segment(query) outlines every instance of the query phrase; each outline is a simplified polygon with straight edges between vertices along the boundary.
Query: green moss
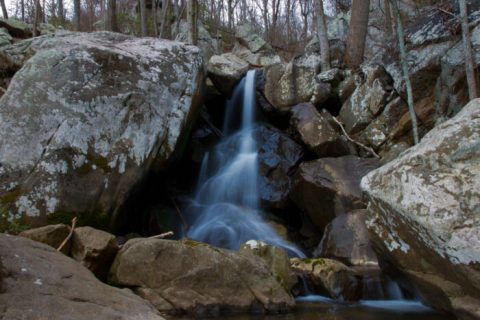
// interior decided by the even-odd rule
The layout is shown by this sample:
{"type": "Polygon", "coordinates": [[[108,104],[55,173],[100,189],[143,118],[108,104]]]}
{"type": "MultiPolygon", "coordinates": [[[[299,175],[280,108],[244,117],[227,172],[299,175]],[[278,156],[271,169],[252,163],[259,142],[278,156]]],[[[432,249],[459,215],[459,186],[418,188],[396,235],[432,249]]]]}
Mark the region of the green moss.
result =
{"type": "Polygon", "coordinates": [[[9,211],[5,208],[2,206],[0,206],[0,232],[5,233],[14,234],[18,234],[23,231],[29,229],[30,227],[28,223],[26,223],[24,218],[13,218],[10,211],[9,211]]]}
{"type": "Polygon", "coordinates": [[[111,170],[110,166],[108,164],[108,159],[104,157],[100,156],[94,156],[93,154],[89,153],[87,155],[87,160],[98,168],[100,168],[106,172],[110,172],[111,170]]]}
{"type": "Polygon", "coordinates": [[[9,207],[17,201],[21,194],[21,190],[20,188],[16,188],[0,196],[0,205],[7,207],[9,207]]]}
{"type": "Polygon", "coordinates": [[[193,240],[187,239],[186,239],[182,241],[183,243],[184,244],[188,246],[193,248],[199,246],[206,246],[206,244],[204,243],[198,242],[193,240]]]}

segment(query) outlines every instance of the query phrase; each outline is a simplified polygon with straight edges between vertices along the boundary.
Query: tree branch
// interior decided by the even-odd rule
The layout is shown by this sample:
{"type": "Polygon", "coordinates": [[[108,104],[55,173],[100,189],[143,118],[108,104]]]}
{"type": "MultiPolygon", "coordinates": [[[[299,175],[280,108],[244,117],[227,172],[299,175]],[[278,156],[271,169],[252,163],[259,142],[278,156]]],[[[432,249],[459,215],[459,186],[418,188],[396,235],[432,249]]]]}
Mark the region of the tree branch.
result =
{"type": "Polygon", "coordinates": [[[361,147],[372,154],[374,157],[379,158],[381,157],[371,148],[353,139],[349,136],[341,123],[334,117],[332,117],[335,122],[339,125],[345,137],[350,141],[361,147]]]}

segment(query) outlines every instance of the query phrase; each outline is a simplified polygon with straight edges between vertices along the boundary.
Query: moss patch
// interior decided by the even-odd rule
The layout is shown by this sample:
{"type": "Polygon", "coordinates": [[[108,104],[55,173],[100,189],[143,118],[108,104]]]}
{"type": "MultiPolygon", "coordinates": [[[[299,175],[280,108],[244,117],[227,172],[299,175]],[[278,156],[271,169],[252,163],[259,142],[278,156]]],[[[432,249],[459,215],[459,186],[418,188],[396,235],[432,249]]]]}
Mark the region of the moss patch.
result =
{"type": "Polygon", "coordinates": [[[30,228],[29,224],[25,222],[25,218],[14,218],[8,210],[2,206],[0,206],[0,232],[4,233],[15,234],[15,235],[30,228]]]}

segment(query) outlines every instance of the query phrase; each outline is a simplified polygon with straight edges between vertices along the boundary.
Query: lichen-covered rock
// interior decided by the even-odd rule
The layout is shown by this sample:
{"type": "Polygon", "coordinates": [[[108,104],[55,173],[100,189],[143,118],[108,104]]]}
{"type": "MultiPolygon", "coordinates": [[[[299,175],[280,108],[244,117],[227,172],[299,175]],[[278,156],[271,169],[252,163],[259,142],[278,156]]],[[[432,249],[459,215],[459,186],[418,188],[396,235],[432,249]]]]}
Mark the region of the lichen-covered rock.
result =
{"type": "Polygon", "coordinates": [[[377,265],[378,261],[376,255],[373,250],[369,238],[368,231],[365,224],[366,216],[366,210],[362,209],[337,216],[326,228],[322,239],[319,245],[315,251],[313,256],[337,259],[349,265],[377,265]]]}
{"type": "Polygon", "coordinates": [[[290,196],[297,206],[308,214],[315,226],[322,230],[338,215],[357,209],[365,208],[366,204],[363,200],[362,193],[360,187],[360,180],[366,174],[379,166],[379,160],[372,158],[363,159],[356,156],[344,156],[336,158],[324,158],[312,161],[302,163],[294,177],[294,184],[290,196]]]}
{"type": "MultiPolygon", "coordinates": [[[[219,46],[218,42],[209,32],[202,23],[198,23],[198,34],[197,45],[200,49],[202,53],[205,62],[209,61],[209,60],[213,55],[220,54],[219,46]]],[[[175,41],[188,42],[188,24],[184,21],[182,21],[179,26],[179,30],[175,38],[175,41]]]]}
{"type": "Polygon", "coordinates": [[[144,319],[157,320],[163,319],[150,303],[140,298],[127,289],[114,288],[102,283],[94,277],[92,273],[75,261],[63,255],[47,245],[21,237],[0,234],[0,250],[1,254],[0,277],[0,285],[2,290],[0,296],[0,318],[13,320],[28,319],[60,319],[85,320],[93,319],[118,320],[140,320],[144,319]]]}
{"type": "Polygon", "coordinates": [[[32,36],[32,25],[30,25],[22,21],[14,19],[0,19],[0,27],[5,28],[12,37],[23,39],[28,38],[32,36]]]}
{"type": "Polygon", "coordinates": [[[140,39],[113,33],[99,32],[95,33],[65,33],[36,38],[27,45],[34,54],[15,75],[7,91],[1,98],[0,123],[0,203],[17,217],[27,217],[31,224],[45,224],[47,219],[69,221],[74,214],[90,224],[113,223],[133,189],[141,183],[148,172],[162,166],[171,156],[182,134],[192,125],[203,77],[202,59],[198,48],[176,42],[147,38],[140,39]]]}
{"type": "Polygon", "coordinates": [[[302,259],[294,258],[290,260],[293,270],[301,276],[307,277],[315,287],[315,291],[329,296],[335,299],[348,300],[358,300],[361,295],[361,288],[360,283],[356,276],[354,271],[340,262],[335,260],[327,259],[302,259]]]}
{"type": "MultiPolygon", "coordinates": [[[[70,233],[70,227],[64,224],[57,224],[55,225],[49,225],[45,226],[24,231],[19,234],[21,236],[36,241],[46,244],[56,249],[60,246],[70,233]]],[[[68,241],[61,251],[68,256],[70,252],[71,243],[68,241]]]]}
{"type": "Polygon", "coordinates": [[[317,81],[315,77],[320,71],[320,56],[315,54],[313,55],[300,56],[287,63],[274,65],[266,68],[265,74],[266,80],[265,89],[265,96],[270,103],[279,111],[287,111],[293,106],[300,103],[311,102],[318,105],[327,100],[331,90],[331,85],[320,81],[317,81]]]}
{"type": "Polygon", "coordinates": [[[235,86],[240,79],[245,76],[249,68],[248,63],[242,59],[231,53],[227,53],[220,55],[215,55],[210,58],[207,68],[209,78],[211,79],[217,89],[225,96],[230,96],[235,86]]]}
{"type": "Polygon", "coordinates": [[[251,240],[241,246],[239,252],[242,254],[253,254],[263,259],[263,260],[271,272],[285,289],[286,289],[289,293],[298,280],[291,267],[289,258],[286,252],[282,249],[265,243],[261,241],[251,240]]]}
{"type": "Polygon", "coordinates": [[[262,312],[278,312],[290,310],[295,304],[294,300],[281,284],[274,277],[261,258],[254,255],[247,255],[213,247],[206,244],[190,241],[177,241],[153,239],[135,239],[127,242],[117,255],[112,267],[109,280],[116,285],[136,288],[137,292],[150,301],[161,311],[173,313],[185,312],[194,315],[217,314],[221,312],[243,311],[262,312]]]}
{"type": "Polygon", "coordinates": [[[319,157],[330,157],[341,156],[349,154],[350,150],[348,145],[344,138],[332,127],[330,118],[333,117],[326,111],[319,113],[313,105],[308,103],[300,104],[292,108],[290,122],[295,131],[306,146],[319,157]]]}
{"type": "Polygon", "coordinates": [[[263,205],[276,208],[281,208],[286,205],[292,185],[291,173],[298,163],[304,154],[304,149],[287,135],[279,130],[269,126],[261,125],[256,128],[254,132],[259,149],[258,153],[259,169],[259,194],[263,205]]]}
{"type": "Polygon", "coordinates": [[[11,44],[13,39],[11,35],[9,34],[7,29],[3,27],[1,27],[0,30],[0,47],[11,44]]]}
{"type": "Polygon", "coordinates": [[[454,118],[435,128],[423,138],[421,142],[403,153],[399,158],[368,174],[362,181],[362,188],[370,198],[369,213],[367,226],[382,257],[402,270],[418,287],[426,301],[437,308],[453,312],[461,319],[480,319],[480,221],[478,217],[480,210],[480,99],[471,102],[454,118]]]}
{"type": "Polygon", "coordinates": [[[353,134],[363,130],[372,120],[372,119],[382,111],[387,103],[392,99],[392,92],[391,79],[382,66],[376,64],[363,66],[362,70],[365,78],[363,83],[356,88],[342,107],[340,113],[340,119],[344,122],[346,131],[353,134]]]}
{"type": "Polygon", "coordinates": [[[118,245],[114,235],[104,231],[95,229],[87,226],[88,227],[80,227],[75,229],[73,233],[71,254],[74,259],[79,262],[87,268],[101,280],[106,280],[109,270],[118,250],[118,245]]]}
{"type": "Polygon", "coordinates": [[[257,34],[253,26],[247,23],[237,27],[235,34],[236,42],[232,52],[236,55],[252,65],[265,67],[282,62],[280,58],[276,53],[275,50],[264,40],[257,34]]]}

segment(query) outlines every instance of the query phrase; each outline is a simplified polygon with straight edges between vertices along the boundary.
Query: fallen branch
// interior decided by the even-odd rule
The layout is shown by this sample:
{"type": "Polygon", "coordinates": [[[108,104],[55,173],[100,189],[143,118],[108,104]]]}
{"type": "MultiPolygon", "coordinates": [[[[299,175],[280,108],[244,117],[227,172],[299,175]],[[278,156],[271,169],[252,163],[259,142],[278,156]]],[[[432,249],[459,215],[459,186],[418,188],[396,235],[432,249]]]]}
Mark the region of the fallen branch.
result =
{"type": "Polygon", "coordinates": [[[186,233],[189,228],[189,226],[186,221],[181,211],[173,197],[170,197],[170,199],[176,210],[176,211],[180,218],[181,219],[183,232],[186,233]]]}
{"type": "Polygon", "coordinates": [[[381,157],[370,147],[367,147],[367,146],[351,138],[347,133],[345,129],[341,123],[334,117],[332,117],[335,122],[339,125],[345,137],[350,141],[361,147],[371,153],[374,157],[379,158],[381,157]]]}
{"type": "Polygon", "coordinates": [[[73,235],[74,230],[76,225],[77,219],[77,217],[75,217],[72,219],[72,223],[70,231],[66,238],[63,241],[57,249],[57,251],[61,251],[63,248],[68,242],[72,237],[73,235]]]}
{"type": "Polygon", "coordinates": [[[436,9],[442,12],[452,16],[453,17],[457,19],[459,19],[459,17],[453,13],[449,11],[445,10],[441,8],[438,8],[436,9]]]}
{"type": "Polygon", "coordinates": [[[148,239],[161,239],[175,235],[173,231],[169,231],[158,235],[157,235],[146,238],[148,239]]]}

